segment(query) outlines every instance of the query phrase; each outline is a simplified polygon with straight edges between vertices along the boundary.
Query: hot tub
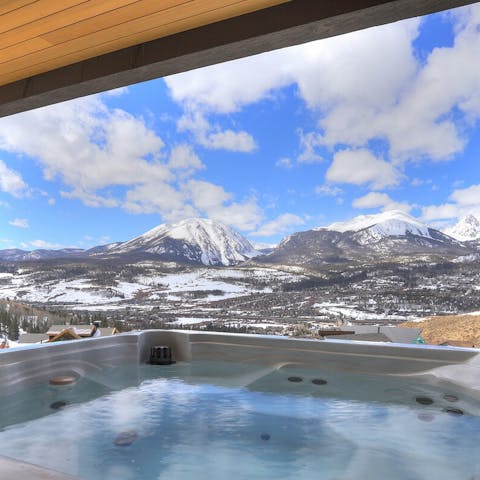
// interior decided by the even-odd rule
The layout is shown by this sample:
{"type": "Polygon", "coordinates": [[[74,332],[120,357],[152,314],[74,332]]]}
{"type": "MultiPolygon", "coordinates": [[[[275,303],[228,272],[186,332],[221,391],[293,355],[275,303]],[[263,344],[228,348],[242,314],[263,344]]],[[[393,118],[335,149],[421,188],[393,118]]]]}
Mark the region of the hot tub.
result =
{"type": "Polygon", "coordinates": [[[363,342],[298,340],[275,337],[176,331],[146,331],[136,333],[27,348],[0,354],[1,405],[0,416],[0,479],[2,471],[21,472],[19,478],[143,479],[233,479],[424,480],[480,479],[478,440],[480,433],[480,359],[477,350],[363,342]],[[147,365],[151,346],[169,345],[177,362],[171,365],[147,365]],[[69,376],[72,381],[52,386],[50,379],[69,376]]]}

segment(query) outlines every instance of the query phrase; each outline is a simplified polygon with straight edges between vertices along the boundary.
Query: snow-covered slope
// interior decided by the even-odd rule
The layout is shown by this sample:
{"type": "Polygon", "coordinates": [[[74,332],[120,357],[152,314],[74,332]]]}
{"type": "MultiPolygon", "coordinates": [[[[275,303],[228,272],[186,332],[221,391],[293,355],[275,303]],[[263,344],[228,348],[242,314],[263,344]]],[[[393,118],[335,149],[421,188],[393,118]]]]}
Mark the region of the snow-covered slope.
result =
{"type": "Polygon", "coordinates": [[[146,253],[163,257],[165,260],[182,261],[207,265],[232,265],[253,257],[260,254],[243,236],[229,227],[219,222],[206,219],[189,219],[175,224],[163,224],[127,242],[122,243],[109,250],[109,254],[123,254],[146,253]]]}
{"type": "Polygon", "coordinates": [[[347,221],[334,223],[329,226],[324,228],[330,231],[335,231],[343,233],[348,232],[357,232],[368,229],[373,238],[380,238],[390,236],[404,236],[408,234],[431,238],[430,230],[427,226],[411,216],[401,211],[393,210],[378,214],[370,215],[361,215],[347,221]]]}
{"type": "Polygon", "coordinates": [[[470,214],[463,218],[456,224],[449,228],[444,230],[444,233],[460,241],[470,241],[480,239],[480,221],[474,215],[470,214]]]}

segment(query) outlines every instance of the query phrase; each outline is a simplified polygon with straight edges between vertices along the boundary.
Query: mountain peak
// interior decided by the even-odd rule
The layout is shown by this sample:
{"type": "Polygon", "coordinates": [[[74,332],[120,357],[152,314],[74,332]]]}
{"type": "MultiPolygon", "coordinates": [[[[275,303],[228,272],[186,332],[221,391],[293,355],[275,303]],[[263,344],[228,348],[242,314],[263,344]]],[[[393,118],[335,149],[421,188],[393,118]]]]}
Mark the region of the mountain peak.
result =
{"type": "Polygon", "coordinates": [[[170,237],[184,240],[193,240],[196,234],[217,229],[227,230],[236,233],[229,227],[220,222],[208,219],[200,218],[188,218],[177,223],[171,224],[162,224],[152,229],[141,235],[142,238],[152,237],[156,237],[168,234],[170,237]]]}
{"type": "Polygon", "coordinates": [[[477,218],[477,217],[472,214],[469,214],[463,218],[462,221],[467,224],[473,225],[476,227],[480,227],[480,222],[477,218]]]}
{"type": "Polygon", "coordinates": [[[320,228],[326,230],[339,232],[343,233],[349,231],[356,232],[368,229],[380,236],[402,236],[408,233],[426,237],[430,237],[430,235],[428,227],[412,216],[400,210],[390,210],[379,214],[363,215],[358,216],[343,222],[336,222],[326,227],[320,228]]]}
{"type": "Polygon", "coordinates": [[[468,241],[480,239],[480,221],[474,214],[469,214],[462,218],[458,223],[453,226],[449,228],[445,229],[444,233],[460,241],[468,241]]]}
{"type": "Polygon", "coordinates": [[[159,255],[172,260],[180,260],[207,265],[233,265],[259,254],[244,237],[223,223],[214,220],[199,218],[190,218],[174,224],[162,224],[139,236],[122,244],[117,248],[115,253],[127,253],[144,252],[155,255],[159,255]]]}

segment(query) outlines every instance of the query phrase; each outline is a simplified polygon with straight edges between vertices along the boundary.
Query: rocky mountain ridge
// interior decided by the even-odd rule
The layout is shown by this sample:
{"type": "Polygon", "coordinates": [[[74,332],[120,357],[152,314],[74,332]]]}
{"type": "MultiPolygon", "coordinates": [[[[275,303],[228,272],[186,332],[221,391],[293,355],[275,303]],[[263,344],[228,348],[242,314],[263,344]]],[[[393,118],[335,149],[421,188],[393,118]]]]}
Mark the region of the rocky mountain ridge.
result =
{"type": "Polygon", "coordinates": [[[214,266],[228,266],[237,264],[261,254],[250,243],[247,239],[229,227],[217,221],[196,218],[185,220],[176,224],[163,224],[137,237],[125,242],[120,242],[94,247],[88,250],[75,249],[23,251],[18,249],[0,250],[0,261],[21,261],[44,260],[56,258],[110,258],[115,257],[150,258],[181,263],[214,266]]]}
{"type": "Polygon", "coordinates": [[[454,257],[469,254],[476,251],[476,247],[461,242],[435,229],[428,227],[406,213],[399,211],[390,211],[375,215],[362,215],[345,222],[337,222],[326,227],[321,227],[291,235],[282,241],[272,253],[256,259],[256,261],[266,264],[280,264],[304,266],[310,268],[319,268],[328,264],[350,263],[372,261],[392,261],[401,256],[415,257],[437,255],[454,257]]]}
{"type": "Polygon", "coordinates": [[[87,250],[74,249],[25,251],[14,249],[0,251],[0,261],[28,261],[67,258],[88,258],[101,259],[108,258],[141,259],[145,258],[182,264],[216,266],[231,266],[247,261],[253,263],[305,266],[311,268],[318,268],[327,264],[369,261],[393,261],[400,256],[439,255],[449,257],[470,255],[479,253],[478,242],[473,241],[477,227],[480,238],[480,223],[473,215],[462,219],[453,229],[453,236],[423,224],[417,219],[401,211],[389,211],[374,215],[360,215],[350,220],[295,233],[285,238],[272,250],[257,251],[246,238],[231,228],[219,222],[206,219],[190,219],[174,224],[163,224],[131,240],[100,246],[87,250]],[[462,242],[461,238],[469,239],[462,242]]]}
{"type": "Polygon", "coordinates": [[[130,254],[151,254],[166,260],[207,265],[220,265],[227,266],[237,264],[260,254],[260,252],[256,251],[247,239],[231,228],[219,222],[206,219],[190,219],[174,224],[163,224],[129,241],[118,244],[109,250],[109,254],[117,255],[130,254]]]}

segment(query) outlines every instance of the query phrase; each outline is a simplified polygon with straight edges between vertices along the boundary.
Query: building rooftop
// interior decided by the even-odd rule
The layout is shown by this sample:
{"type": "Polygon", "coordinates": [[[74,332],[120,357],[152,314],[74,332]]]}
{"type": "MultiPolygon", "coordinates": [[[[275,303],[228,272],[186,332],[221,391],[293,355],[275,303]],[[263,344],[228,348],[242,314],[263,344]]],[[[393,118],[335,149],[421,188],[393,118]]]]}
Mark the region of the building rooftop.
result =
{"type": "Polygon", "coordinates": [[[91,336],[96,327],[94,325],[85,324],[81,325],[52,325],[47,332],[48,337],[49,336],[57,335],[68,328],[80,336],[91,336]]]}
{"type": "Polygon", "coordinates": [[[21,335],[20,336],[18,342],[23,344],[26,343],[41,343],[48,340],[48,335],[44,333],[26,333],[21,335]]]}
{"type": "Polygon", "coordinates": [[[384,342],[392,342],[384,333],[361,333],[359,334],[348,334],[342,335],[326,336],[325,338],[329,339],[348,340],[361,341],[384,342]]]}

